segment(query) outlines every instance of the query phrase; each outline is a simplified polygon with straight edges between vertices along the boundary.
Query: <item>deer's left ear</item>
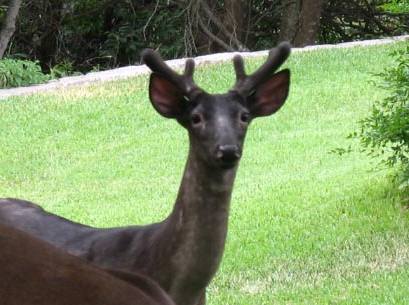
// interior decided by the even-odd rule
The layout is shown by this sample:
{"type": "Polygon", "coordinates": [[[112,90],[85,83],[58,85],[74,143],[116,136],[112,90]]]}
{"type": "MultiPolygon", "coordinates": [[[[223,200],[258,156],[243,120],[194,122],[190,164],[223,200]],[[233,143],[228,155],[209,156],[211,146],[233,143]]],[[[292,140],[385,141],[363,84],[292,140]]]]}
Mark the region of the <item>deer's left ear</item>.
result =
{"type": "Polygon", "coordinates": [[[278,110],[284,103],[287,97],[289,92],[290,76],[290,70],[285,69],[273,75],[270,79],[258,86],[253,94],[249,99],[249,105],[250,111],[254,117],[261,116],[267,116],[272,114],[278,110]]]}

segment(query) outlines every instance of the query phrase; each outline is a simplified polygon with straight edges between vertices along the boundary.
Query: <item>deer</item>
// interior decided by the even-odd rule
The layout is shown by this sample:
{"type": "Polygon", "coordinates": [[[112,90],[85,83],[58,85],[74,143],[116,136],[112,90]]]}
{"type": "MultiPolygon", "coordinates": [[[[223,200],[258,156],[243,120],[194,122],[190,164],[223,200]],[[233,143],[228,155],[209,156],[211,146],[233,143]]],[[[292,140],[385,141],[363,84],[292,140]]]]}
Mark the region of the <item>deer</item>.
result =
{"type": "Polygon", "coordinates": [[[12,227],[0,225],[0,301],[2,305],[71,305],[76,304],[99,305],[175,305],[168,295],[163,291],[157,283],[145,276],[135,273],[130,274],[122,271],[101,269],[77,257],[73,256],[58,248],[29,234],[12,227]]]}
{"type": "Polygon", "coordinates": [[[271,50],[265,62],[254,72],[248,75],[245,70],[243,57],[238,54],[232,59],[237,80],[231,90],[222,94],[209,94],[198,86],[193,79],[195,64],[193,59],[186,60],[184,72],[180,74],[168,66],[156,51],[146,48],[142,53],[143,62],[152,70],[149,80],[149,99],[154,109],[163,117],[176,120],[187,131],[189,144],[187,160],[179,189],[173,209],[167,218],[160,222],[144,226],[133,226],[110,228],[96,228],[73,222],[45,211],[39,206],[31,202],[11,198],[0,200],[0,222],[16,227],[86,260],[100,267],[141,272],[156,281],[171,297],[177,305],[203,305],[206,301],[206,289],[219,267],[225,247],[232,190],[239,162],[243,152],[243,146],[247,130],[253,119],[271,115],[279,110],[285,102],[289,93],[290,79],[289,68],[276,72],[289,56],[291,49],[289,43],[283,42],[271,50]]]}

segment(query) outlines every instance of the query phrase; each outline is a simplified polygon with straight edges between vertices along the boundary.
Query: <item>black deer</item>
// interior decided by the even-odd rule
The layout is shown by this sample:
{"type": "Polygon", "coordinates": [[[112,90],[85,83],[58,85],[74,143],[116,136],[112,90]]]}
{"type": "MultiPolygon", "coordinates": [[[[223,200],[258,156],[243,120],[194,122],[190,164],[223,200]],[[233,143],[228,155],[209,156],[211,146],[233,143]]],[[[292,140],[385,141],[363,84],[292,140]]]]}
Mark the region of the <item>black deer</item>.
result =
{"type": "Polygon", "coordinates": [[[171,305],[175,305],[168,295],[154,282],[145,276],[135,273],[131,274],[119,271],[107,271],[91,265],[85,261],[15,228],[0,225],[0,304],[5,305],[82,305],[171,305]]]}
{"type": "Polygon", "coordinates": [[[114,268],[129,271],[139,271],[153,278],[173,299],[178,305],[199,305],[205,303],[205,289],[217,270],[223,254],[226,236],[230,201],[235,175],[242,152],[245,135],[252,118],[271,115],[283,105],[288,95],[290,78],[289,70],[276,71],[287,58],[290,52],[289,44],[283,43],[271,50],[267,60],[257,71],[250,75],[246,75],[242,57],[237,55],[233,59],[236,76],[236,84],[228,93],[212,95],[199,88],[193,81],[194,60],[187,60],[184,74],[180,75],[167,66],[157,53],[151,50],[145,50],[141,57],[153,72],[150,77],[149,96],[153,106],[163,117],[176,119],[188,132],[190,142],[187,162],[173,211],[164,221],[146,226],[135,226],[105,229],[94,228],[78,224],[49,213],[32,203],[16,199],[8,199],[0,200],[0,222],[17,227],[102,267],[114,268]]]}

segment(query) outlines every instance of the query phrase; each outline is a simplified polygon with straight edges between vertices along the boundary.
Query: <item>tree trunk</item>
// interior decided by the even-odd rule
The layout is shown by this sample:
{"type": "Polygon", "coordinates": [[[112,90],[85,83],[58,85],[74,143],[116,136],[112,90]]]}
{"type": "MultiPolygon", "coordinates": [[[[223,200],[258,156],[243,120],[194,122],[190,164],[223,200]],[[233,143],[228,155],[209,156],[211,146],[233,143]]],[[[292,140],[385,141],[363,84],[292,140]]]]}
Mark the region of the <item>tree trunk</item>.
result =
{"type": "Polygon", "coordinates": [[[242,42],[244,41],[246,30],[246,19],[247,11],[245,2],[241,0],[225,0],[224,4],[226,13],[226,18],[224,19],[224,23],[227,29],[231,34],[231,36],[235,38],[235,41],[230,41],[230,45],[235,44],[239,50],[244,50],[245,48],[242,42]]]}
{"type": "Polygon", "coordinates": [[[303,47],[309,45],[316,44],[320,26],[320,21],[324,0],[302,0],[302,6],[300,15],[299,26],[299,30],[294,40],[294,45],[299,47],[303,47]]]}
{"type": "Polygon", "coordinates": [[[301,47],[308,45],[312,45],[316,43],[319,31],[321,14],[326,0],[286,0],[284,3],[284,7],[281,20],[280,33],[280,41],[290,41],[294,46],[301,47]]]}
{"type": "Polygon", "coordinates": [[[4,23],[2,29],[0,33],[0,59],[3,58],[5,52],[7,48],[9,42],[11,38],[14,33],[16,28],[15,26],[19,10],[21,6],[22,2],[22,0],[10,0],[9,5],[4,23]]]}
{"type": "Polygon", "coordinates": [[[301,0],[286,0],[283,4],[283,13],[281,19],[280,34],[279,41],[288,41],[293,43],[298,31],[300,14],[301,0]]]}

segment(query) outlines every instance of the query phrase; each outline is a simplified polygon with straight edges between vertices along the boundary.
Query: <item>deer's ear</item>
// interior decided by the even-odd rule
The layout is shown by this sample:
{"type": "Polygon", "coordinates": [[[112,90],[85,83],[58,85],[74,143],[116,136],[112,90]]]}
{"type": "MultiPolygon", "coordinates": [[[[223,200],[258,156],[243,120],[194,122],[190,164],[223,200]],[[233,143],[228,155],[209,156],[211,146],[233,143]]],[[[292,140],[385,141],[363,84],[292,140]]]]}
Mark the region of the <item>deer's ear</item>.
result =
{"type": "Polygon", "coordinates": [[[150,77],[149,92],[149,97],[152,104],[155,109],[163,116],[169,118],[175,118],[179,117],[182,113],[183,109],[183,94],[180,89],[168,80],[159,74],[153,72],[150,77]]]}
{"type": "Polygon", "coordinates": [[[273,75],[270,79],[258,86],[258,87],[252,96],[250,100],[250,111],[253,116],[267,116],[272,114],[278,110],[284,103],[288,95],[289,90],[290,78],[290,72],[287,68],[273,75]]]}

